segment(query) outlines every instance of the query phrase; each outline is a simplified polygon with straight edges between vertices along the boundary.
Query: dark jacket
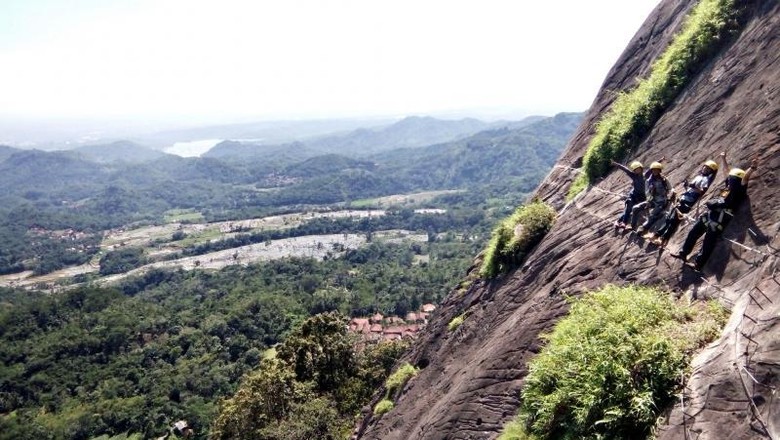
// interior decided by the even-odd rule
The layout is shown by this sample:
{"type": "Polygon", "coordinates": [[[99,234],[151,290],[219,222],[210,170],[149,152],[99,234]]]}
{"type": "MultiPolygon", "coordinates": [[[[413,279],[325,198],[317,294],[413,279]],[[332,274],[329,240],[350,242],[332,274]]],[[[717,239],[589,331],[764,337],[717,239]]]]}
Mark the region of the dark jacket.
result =
{"type": "Polygon", "coordinates": [[[649,170],[643,175],[639,175],[635,173],[627,167],[619,163],[615,165],[627,174],[632,181],[632,187],[628,195],[629,198],[636,202],[639,201],[644,201],[646,196],[645,193],[645,179],[649,170]]]}

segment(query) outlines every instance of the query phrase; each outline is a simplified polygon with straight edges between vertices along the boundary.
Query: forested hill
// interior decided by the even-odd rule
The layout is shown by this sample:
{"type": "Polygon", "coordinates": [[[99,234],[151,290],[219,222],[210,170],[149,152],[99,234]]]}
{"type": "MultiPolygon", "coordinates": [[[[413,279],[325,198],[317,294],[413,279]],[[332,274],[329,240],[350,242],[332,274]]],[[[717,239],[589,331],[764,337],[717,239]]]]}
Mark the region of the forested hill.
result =
{"type": "Polygon", "coordinates": [[[485,184],[506,185],[516,185],[530,192],[529,185],[540,180],[560,154],[559,146],[561,139],[566,139],[579,123],[582,117],[581,113],[563,113],[520,128],[510,129],[505,127],[481,132],[462,140],[415,149],[394,150],[373,157],[386,173],[400,175],[414,186],[434,188],[462,188],[485,184]]]}
{"type": "Polygon", "coordinates": [[[5,160],[6,158],[15,153],[20,151],[21,150],[12,147],[1,145],[0,146],[0,162],[5,160]]]}
{"type": "MultiPolygon", "coordinates": [[[[77,203],[85,207],[112,185],[130,193],[137,193],[150,203],[165,209],[193,207],[196,197],[207,195],[212,207],[236,204],[235,198],[248,198],[247,206],[269,206],[284,203],[329,203],[417,190],[464,188],[528,174],[536,180],[550,167],[581,114],[563,114],[552,118],[543,118],[520,128],[505,128],[483,131],[462,140],[414,149],[401,149],[367,157],[359,164],[346,156],[353,156],[347,151],[316,156],[308,146],[305,153],[297,154],[291,148],[272,150],[272,156],[257,156],[246,160],[236,161],[219,158],[183,158],[171,155],[160,155],[131,143],[118,143],[100,147],[87,147],[77,151],[48,152],[7,148],[0,151],[0,182],[6,191],[0,197],[6,211],[20,204],[31,203],[44,210],[77,203]],[[333,182],[333,188],[341,188],[345,179],[355,182],[342,193],[329,195],[323,200],[316,194],[329,189],[322,186],[323,181],[333,182]],[[274,193],[248,192],[244,189],[235,192],[234,185],[252,185],[258,188],[278,188],[274,193]]],[[[393,143],[403,144],[403,139],[397,138],[393,143]]],[[[532,188],[525,184],[523,192],[532,188]]]]}
{"type": "Polygon", "coordinates": [[[167,154],[145,147],[137,143],[126,141],[118,141],[108,144],[102,144],[85,146],[72,150],[82,155],[85,159],[96,162],[120,162],[137,163],[150,161],[162,158],[167,154]]]}
{"type": "Polygon", "coordinates": [[[286,162],[303,160],[317,155],[321,153],[312,149],[301,142],[294,142],[287,144],[274,144],[270,145],[248,142],[228,140],[219,143],[200,156],[204,158],[211,158],[227,160],[259,160],[263,159],[277,162],[281,161],[286,162]]]}
{"type": "Polygon", "coordinates": [[[567,439],[752,440],[780,438],[780,338],[780,262],[780,197],[777,177],[780,165],[780,1],[661,0],[610,71],[592,105],[555,166],[532,196],[541,202],[523,207],[497,227],[493,242],[458,287],[452,290],[417,343],[403,359],[412,371],[401,383],[380,389],[356,436],[368,440],[451,439],[567,439]],[[609,161],[649,163],[663,159],[663,173],[680,195],[708,159],[720,166],[713,184],[663,248],[642,235],[615,227],[631,180],[609,161]],[[715,246],[711,258],[698,269],[692,260],[703,244],[699,240],[685,263],[677,254],[691,231],[707,232],[715,246]],[[748,200],[726,213],[717,201],[731,172],[732,192],[749,176],[748,200]],[[701,313],[709,311],[723,316],[714,322],[700,322],[701,313]],[[734,218],[721,231],[723,216],[734,218]]]}

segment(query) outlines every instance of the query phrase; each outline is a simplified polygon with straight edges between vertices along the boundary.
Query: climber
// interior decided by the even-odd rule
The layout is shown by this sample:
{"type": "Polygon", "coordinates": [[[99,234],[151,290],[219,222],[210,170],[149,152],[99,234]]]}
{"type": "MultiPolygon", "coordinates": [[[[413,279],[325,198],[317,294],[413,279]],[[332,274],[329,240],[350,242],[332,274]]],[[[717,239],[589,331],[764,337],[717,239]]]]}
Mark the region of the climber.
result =
{"type": "Polygon", "coordinates": [[[645,221],[637,231],[640,235],[645,232],[663,215],[663,211],[666,207],[670,190],[670,186],[666,177],[662,175],[663,165],[661,164],[662,158],[661,161],[653,162],[650,166],[650,174],[645,183],[646,193],[646,200],[636,205],[632,209],[632,216],[630,229],[637,230],[637,225],[639,218],[639,211],[650,210],[645,221]]]}
{"type": "MultiPolygon", "coordinates": [[[[747,188],[751,175],[757,168],[757,160],[753,158],[748,169],[731,168],[720,196],[707,201],[708,212],[702,214],[690,230],[680,251],[672,256],[681,259],[699,272],[707,262],[715,247],[717,239],[733,218],[734,212],[747,197],[747,188]],[[704,239],[701,249],[692,262],[688,262],[687,258],[697,241],[704,234],[704,239]]],[[[721,154],[721,158],[725,167],[729,169],[725,154],[721,154]]]]}
{"type": "Polygon", "coordinates": [[[634,205],[646,201],[645,190],[645,177],[643,171],[643,165],[638,161],[631,162],[628,167],[618,163],[613,160],[610,160],[611,165],[616,166],[627,174],[632,181],[632,186],[630,191],[625,198],[625,208],[623,213],[615,223],[615,227],[620,228],[624,227],[629,223],[634,205]]]}
{"type": "MultiPolygon", "coordinates": [[[[689,183],[686,178],[683,183],[684,191],[677,202],[676,206],[672,207],[666,214],[662,225],[656,233],[650,232],[644,237],[653,243],[662,247],[666,245],[671,237],[677,230],[684,214],[688,213],[707,190],[716,177],[719,166],[715,161],[707,160],[702,166],[698,174],[689,183]]],[[[725,157],[725,153],[721,153],[721,158],[725,157]]]]}

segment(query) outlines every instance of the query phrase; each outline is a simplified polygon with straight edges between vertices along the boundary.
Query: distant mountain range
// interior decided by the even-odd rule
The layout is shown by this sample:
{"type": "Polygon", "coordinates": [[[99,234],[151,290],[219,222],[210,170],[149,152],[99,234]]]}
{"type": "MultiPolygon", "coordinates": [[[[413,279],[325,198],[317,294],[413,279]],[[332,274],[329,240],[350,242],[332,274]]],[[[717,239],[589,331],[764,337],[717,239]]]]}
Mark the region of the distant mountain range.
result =
{"type": "MultiPolygon", "coordinates": [[[[366,157],[394,149],[417,148],[454,141],[494,128],[518,129],[546,119],[540,116],[529,117],[520,121],[486,122],[471,118],[448,120],[414,116],[392,123],[377,120],[291,121],[226,125],[162,132],[140,140],[120,140],[109,143],[91,144],[68,150],[91,162],[106,164],[121,162],[132,164],[160,160],[167,155],[159,149],[177,142],[213,138],[227,138],[200,156],[230,161],[262,160],[281,166],[325,154],[337,154],[366,157]]],[[[21,150],[13,147],[0,146],[0,161],[21,150]]]]}
{"type": "Polygon", "coordinates": [[[264,146],[225,141],[201,158],[185,158],[156,151],[129,141],[84,147],[71,151],[49,152],[0,147],[0,185],[5,191],[0,196],[0,210],[30,202],[39,208],[55,209],[59,206],[92,206],[95,214],[99,208],[94,202],[99,197],[143,198],[155,210],[199,206],[206,202],[221,211],[228,209],[253,209],[301,204],[324,204],[420,190],[449,189],[467,189],[486,185],[499,186],[513,192],[522,193],[530,191],[554,163],[583,115],[570,113],[548,118],[534,118],[526,121],[490,124],[474,120],[442,121],[431,118],[409,118],[381,129],[361,129],[344,136],[333,136],[304,143],[264,146]],[[123,192],[105,192],[110,187],[127,189],[123,192]],[[451,140],[425,145],[421,144],[443,138],[451,140]],[[338,150],[345,146],[340,155],[328,150],[338,150]],[[488,128],[467,135],[480,127],[488,128]]]}
{"type": "Polygon", "coordinates": [[[93,145],[84,146],[71,150],[83,156],[85,159],[100,163],[120,162],[135,163],[145,162],[160,159],[168,154],[146,147],[134,142],[128,141],[117,141],[109,144],[93,145]]]}
{"type": "Polygon", "coordinates": [[[171,145],[176,142],[194,141],[204,139],[223,139],[253,142],[261,142],[267,145],[287,143],[310,139],[315,137],[345,133],[362,128],[368,128],[385,126],[394,123],[389,119],[323,119],[321,120],[308,120],[270,121],[217,125],[162,131],[146,135],[134,137],[133,140],[145,145],[160,149],[171,145]]]}
{"type": "Polygon", "coordinates": [[[202,156],[207,157],[242,159],[268,156],[280,151],[295,152],[303,158],[325,153],[366,156],[395,149],[421,147],[448,142],[463,138],[493,127],[503,127],[520,128],[546,118],[542,117],[530,117],[523,120],[510,122],[504,121],[490,123],[471,118],[456,120],[443,120],[430,117],[407,117],[393,124],[370,128],[362,127],[345,134],[329,135],[284,145],[271,145],[265,142],[247,142],[225,141],[217,145],[202,156]]]}

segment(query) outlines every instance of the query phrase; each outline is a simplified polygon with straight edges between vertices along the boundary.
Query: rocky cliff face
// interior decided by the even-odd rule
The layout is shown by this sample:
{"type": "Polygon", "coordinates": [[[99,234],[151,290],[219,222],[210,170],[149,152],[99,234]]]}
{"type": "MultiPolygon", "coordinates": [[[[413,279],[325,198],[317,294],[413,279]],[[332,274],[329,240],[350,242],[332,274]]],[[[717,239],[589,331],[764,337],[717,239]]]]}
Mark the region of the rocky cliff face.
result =
{"type": "MultiPolygon", "coordinates": [[[[493,439],[516,413],[527,364],[540,349],[539,333],[550,329],[568,310],[565,295],[576,296],[609,283],[662,285],[682,296],[718,298],[733,312],[720,338],[696,357],[679,404],[666,412],[659,439],[780,439],[780,237],[780,183],[777,178],[780,162],[780,4],[775,0],[737,2],[744,10],[742,30],[696,75],[631,156],[645,163],[666,156],[666,174],[678,190],[683,179],[694,175],[703,162],[726,150],[731,165],[747,167],[750,158],[758,157],[760,165],[749,186],[750,200],[742,206],[701,275],[639,239],[616,232],[611,225],[623,208],[621,197],[629,184],[623,174],[615,171],[567,205],[564,198],[594,130],[594,125],[620,90],[626,90],[648,73],[653,60],[665,49],[695,0],[663,0],[638,32],[608,76],[592,106],[557,165],[538,189],[536,195],[559,209],[559,218],[551,231],[517,270],[493,282],[476,281],[453,291],[407,358],[422,369],[406,386],[394,409],[380,417],[369,417],[360,428],[359,439],[493,439]],[[454,333],[447,330],[448,321],[465,312],[465,321],[454,333]]],[[[667,248],[676,252],[690,225],[683,225],[667,248]]],[[[715,185],[719,185],[727,171],[721,171],[715,185]]]]}

